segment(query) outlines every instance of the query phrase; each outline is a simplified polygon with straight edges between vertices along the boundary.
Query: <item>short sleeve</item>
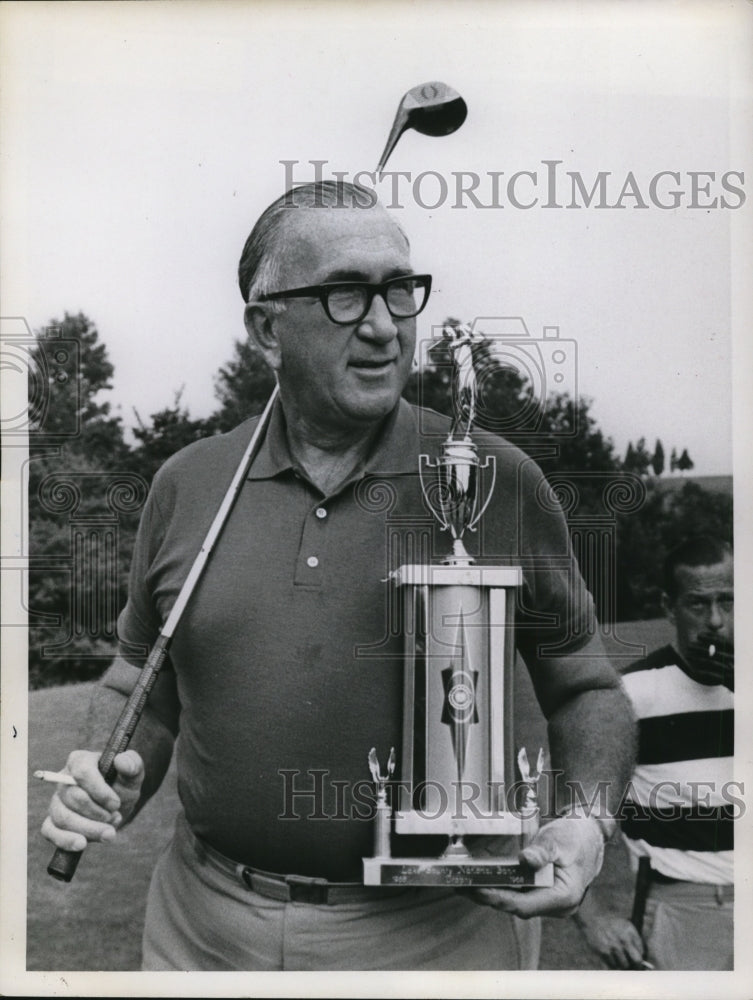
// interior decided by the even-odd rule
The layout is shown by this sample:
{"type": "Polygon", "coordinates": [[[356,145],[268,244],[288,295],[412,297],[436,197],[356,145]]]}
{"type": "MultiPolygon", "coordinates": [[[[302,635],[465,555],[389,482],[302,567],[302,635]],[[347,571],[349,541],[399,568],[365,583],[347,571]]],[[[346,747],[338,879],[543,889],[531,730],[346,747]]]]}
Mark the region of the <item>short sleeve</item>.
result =
{"type": "Polygon", "coordinates": [[[596,623],[593,599],[586,587],[573,551],[567,523],[558,499],[538,465],[527,456],[518,466],[518,516],[520,548],[522,556],[524,584],[518,618],[518,646],[525,659],[567,655],[580,649],[596,631],[596,623]]]}
{"type": "Polygon", "coordinates": [[[165,536],[165,522],[158,502],[159,477],[155,478],[141,517],[135,541],[129,576],[127,602],[118,620],[119,653],[131,664],[140,666],[159,634],[162,625],[153,602],[148,583],[150,567],[165,536]]]}

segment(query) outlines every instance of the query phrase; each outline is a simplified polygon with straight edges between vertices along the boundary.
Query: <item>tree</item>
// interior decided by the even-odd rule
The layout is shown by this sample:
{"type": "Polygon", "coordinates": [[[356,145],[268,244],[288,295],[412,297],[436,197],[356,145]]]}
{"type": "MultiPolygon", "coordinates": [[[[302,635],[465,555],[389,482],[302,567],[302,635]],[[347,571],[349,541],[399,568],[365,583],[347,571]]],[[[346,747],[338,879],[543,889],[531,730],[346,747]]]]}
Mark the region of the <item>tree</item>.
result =
{"type": "Polygon", "coordinates": [[[678,463],[678,459],[677,452],[675,447],[673,447],[671,452],[670,465],[670,471],[673,472],[677,469],[678,463]]]}
{"type": "Polygon", "coordinates": [[[709,491],[692,482],[686,482],[678,490],[655,480],[647,483],[647,498],[640,510],[631,515],[618,518],[618,566],[629,586],[629,593],[624,594],[624,617],[646,618],[657,617],[663,614],[660,601],[662,585],[661,573],[664,560],[668,552],[687,537],[697,534],[712,534],[732,542],[733,532],[733,500],[731,495],[709,491]]]}
{"type": "Polygon", "coordinates": [[[146,497],[146,484],[139,484],[139,477],[103,469],[72,448],[62,456],[40,456],[31,465],[29,487],[30,524],[29,621],[29,677],[32,688],[96,679],[110,663],[115,651],[115,620],[125,601],[128,571],[140,508],[146,497]]]}
{"type": "Polygon", "coordinates": [[[652,465],[654,473],[658,478],[663,473],[665,466],[665,458],[664,449],[661,440],[657,439],[652,460],[652,465]]]}
{"type": "Polygon", "coordinates": [[[688,453],[687,448],[685,448],[682,453],[677,463],[677,468],[682,472],[688,471],[694,468],[694,464],[688,453]]]}
{"type": "Polygon", "coordinates": [[[681,489],[669,493],[666,506],[667,523],[663,533],[663,540],[668,549],[673,548],[690,535],[708,534],[717,536],[732,543],[733,537],[733,498],[730,494],[713,492],[704,489],[696,483],[689,481],[684,483],[681,489]]]}
{"type": "Polygon", "coordinates": [[[127,568],[138,516],[139,477],[119,475],[128,465],[129,454],[120,419],[110,415],[110,405],[101,395],[111,389],[114,370],[95,324],[81,312],[64,316],[36,333],[37,343],[31,352],[37,371],[44,373],[43,384],[29,380],[30,452],[28,497],[29,515],[29,671],[33,687],[97,677],[112,657],[113,645],[102,637],[113,633],[115,616],[124,596],[127,568]],[[112,514],[113,489],[125,505],[118,515],[112,514]],[[108,579],[108,594],[103,598],[103,571],[108,579]]]}
{"type": "Polygon", "coordinates": [[[137,411],[133,410],[139,425],[133,432],[139,444],[133,451],[133,464],[150,483],[158,469],[169,457],[182,448],[202,438],[217,432],[218,420],[216,416],[205,419],[191,419],[187,410],[180,405],[183,388],[175,393],[173,405],[151,415],[149,423],[143,421],[137,411]]]}
{"type": "Polygon", "coordinates": [[[41,450],[49,453],[49,445],[45,443],[51,437],[60,442],[68,453],[72,450],[85,455],[93,462],[106,468],[118,467],[127,455],[121,419],[110,415],[110,402],[102,400],[101,394],[111,389],[114,370],[95,324],[82,312],[73,315],[66,312],[62,321],[53,318],[44,329],[35,332],[38,344],[32,351],[32,357],[39,371],[45,373],[46,385],[43,392],[30,383],[29,391],[30,449],[32,456],[41,450]]]}
{"type": "Polygon", "coordinates": [[[220,408],[213,414],[214,426],[221,432],[226,432],[236,426],[244,420],[261,412],[269,397],[275,384],[275,379],[259,350],[248,337],[245,341],[236,341],[234,347],[234,356],[227,364],[220,368],[215,380],[215,394],[220,403],[220,408]]]}
{"type": "Polygon", "coordinates": [[[641,437],[636,444],[635,453],[635,471],[641,476],[647,476],[651,465],[652,457],[647,450],[645,437],[641,437]]]}
{"type": "Polygon", "coordinates": [[[537,436],[538,442],[556,444],[556,457],[541,459],[542,468],[550,467],[565,471],[594,472],[620,471],[622,466],[614,451],[614,442],[599,429],[591,413],[592,401],[586,397],[573,398],[566,394],[550,396],[543,413],[540,432],[537,436]]]}
{"type": "Polygon", "coordinates": [[[634,446],[632,442],[629,442],[622,468],[626,471],[633,472],[640,476],[644,477],[648,475],[648,471],[652,463],[652,456],[647,450],[645,437],[641,437],[634,446]]]}

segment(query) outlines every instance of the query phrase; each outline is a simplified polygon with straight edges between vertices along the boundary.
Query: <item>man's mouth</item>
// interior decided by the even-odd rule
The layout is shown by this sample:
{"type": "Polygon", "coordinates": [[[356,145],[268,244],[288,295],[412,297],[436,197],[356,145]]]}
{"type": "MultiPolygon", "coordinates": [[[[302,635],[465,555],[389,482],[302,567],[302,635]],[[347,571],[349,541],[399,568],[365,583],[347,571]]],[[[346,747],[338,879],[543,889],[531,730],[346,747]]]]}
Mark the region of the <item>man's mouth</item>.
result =
{"type": "Polygon", "coordinates": [[[380,359],[364,359],[351,361],[350,366],[359,370],[377,373],[385,372],[394,364],[396,359],[392,358],[380,359]]]}

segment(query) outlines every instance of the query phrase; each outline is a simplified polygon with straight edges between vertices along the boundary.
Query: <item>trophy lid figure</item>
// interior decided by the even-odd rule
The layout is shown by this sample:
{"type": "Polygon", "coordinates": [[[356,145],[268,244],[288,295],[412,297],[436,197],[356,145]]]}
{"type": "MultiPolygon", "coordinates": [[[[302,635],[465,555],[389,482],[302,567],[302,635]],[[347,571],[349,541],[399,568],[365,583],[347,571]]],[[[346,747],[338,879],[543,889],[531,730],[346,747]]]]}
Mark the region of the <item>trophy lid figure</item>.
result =
{"type": "Polygon", "coordinates": [[[372,747],[368,755],[368,762],[371,775],[377,789],[377,796],[380,801],[386,799],[386,784],[394,773],[396,761],[394,747],[391,748],[387,763],[387,772],[384,776],[380,772],[380,765],[376,755],[376,750],[372,747]]]}
{"type": "Polygon", "coordinates": [[[456,391],[455,408],[455,417],[450,437],[454,439],[459,435],[462,423],[465,417],[465,439],[469,440],[470,431],[475,418],[478,393],[478,385],[473,356],[473,347],[481,344],[485,338],[473,330],[469,324],[448,324],[443,327],[443,337],[447,343],[454,365],[454,383],[456,391]]]}
{"type": "Polygon", "coordinates": [[[453,541],[453,553],[444,560],[447,565],[468,565],[474,562],[462,541],[465,531],[473,531],[491,500],[496,473],[496,468],[493,456],[488,456],[482,464],[470,433],[475,418],[478,394],[477,372],[474,363],[474,348],[481,345],[485,338],[466,324],[446,324],[442,331],[451,355],[454,370],[453,381],[455,388],[455,418],[439,459],[433,465],[425,455],[421,456],[419,469],[425,499],[443,529],[450,531],[453,541]],[[492,476],[485,501],[479,502],[479,471],[490,467],[492,476]],[[431,481],[424,471],[431,468],[434,474],[431,481]]]}
{"type": "Polygon", "coordinates": [[[525,795],[521,811],[524,815],[532,813],[538,810],[538,796],[537,787],[541,777],[544,761],[544,751],[541,747],[538,753],[535,772],[531,772],[525,747],[521,747],[518,753],[517,760],[522,780],[525,785],[525,795]]]}

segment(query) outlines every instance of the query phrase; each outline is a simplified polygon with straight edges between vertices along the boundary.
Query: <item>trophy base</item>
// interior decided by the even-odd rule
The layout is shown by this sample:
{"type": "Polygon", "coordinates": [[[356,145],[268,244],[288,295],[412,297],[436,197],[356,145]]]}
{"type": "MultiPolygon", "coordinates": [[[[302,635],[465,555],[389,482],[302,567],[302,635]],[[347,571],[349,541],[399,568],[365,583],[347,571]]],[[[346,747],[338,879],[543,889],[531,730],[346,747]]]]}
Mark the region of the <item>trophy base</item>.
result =
{"type": "Polygon", "coordinates": [[[540,869],[536,870],[515,860],[470,858],[374,858],[363,858],[364,884],[384,886],[485,887],[504,887],[514,889],[537,887],[549,887],[553,885],[553,865],[549,864],[540,869]]]}

